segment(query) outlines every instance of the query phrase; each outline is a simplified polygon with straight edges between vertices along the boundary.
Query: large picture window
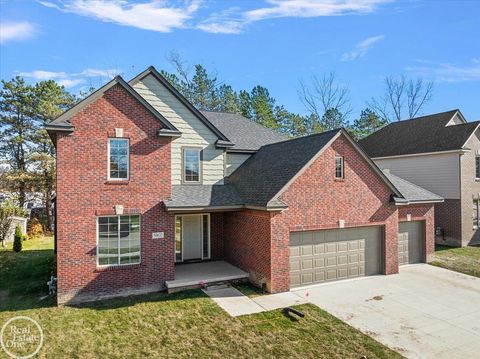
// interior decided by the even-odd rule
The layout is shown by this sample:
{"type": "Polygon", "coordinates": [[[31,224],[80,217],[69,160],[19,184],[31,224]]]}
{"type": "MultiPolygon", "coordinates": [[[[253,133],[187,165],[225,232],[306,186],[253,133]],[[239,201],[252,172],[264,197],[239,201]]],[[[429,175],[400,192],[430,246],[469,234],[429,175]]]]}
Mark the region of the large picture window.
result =
{"type": "Polygon", "coordinates": [[[136,264],[140,263],[140,215],[121,215],[119,216],[106,216],[98,217],[98,234],[97,257],[97,262],[99,266],[110,265],[117,265],[136,264]]]}
{"type": "Polygon", "coordinates": [[[108,178],[111,180],[128,180],[129,176],[129,140],[121,138],[113,138],[109,140],[109,159],[108,178]]]}
{"type": "Polygon", "coordinates": [[[200,172],[201,168],[200,164],[201,150],[196,148],[183,148],[183,178],[184,182],[189,183],[200,183],[200,172]]]}

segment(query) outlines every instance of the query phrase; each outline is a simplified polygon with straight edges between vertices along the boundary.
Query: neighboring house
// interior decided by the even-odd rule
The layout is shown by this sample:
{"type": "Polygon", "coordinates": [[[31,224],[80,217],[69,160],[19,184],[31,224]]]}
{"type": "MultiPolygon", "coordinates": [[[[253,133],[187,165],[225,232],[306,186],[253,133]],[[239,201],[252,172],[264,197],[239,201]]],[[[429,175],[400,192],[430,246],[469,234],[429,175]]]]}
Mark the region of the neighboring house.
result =
{"type": "Polygon", "coordinates": [[[361,141],[360,144],[381,169],[388,169],[392,173],[433,192],[445,198],[444,202],[435,204],[435,221],[440,230],[437,236],[437,242],[457,246],[464,246],[480,241],[479,223],[480,169],[480,122],[467,122],[459,110],[450,111],[398,122],[392,123],[361,141]]]}
{"type": "Polygon", "coordinates": [[[194,271],[199,278],[203,267],[191,262],[224,261],[247,272],[251,281],[274,293],[321,282],[368,275],[398,273],[400,264],[430,261],[434,254],[434,203],[443,199],[398,177],[381,172],[343,129],[289,140],[238,115],[198,111],[153,68],[149,68],[129,82],[117,77],[46,126],[57,148],[57,186],[56,209],[58,303],[78,302],[106,297],[171,289],[180,275],[194,271]]]}
{"type": "Polygon", "coordinates": [[[23,217],[13,216],[9,218],[11,218],[11,222],[9,230],[6,237],[6,242],[14,241],[15,235],[15,231],[17,226],[20,226],[21,232],[24,236],[27,232],[27,223],[28,219],[23,217]]]}

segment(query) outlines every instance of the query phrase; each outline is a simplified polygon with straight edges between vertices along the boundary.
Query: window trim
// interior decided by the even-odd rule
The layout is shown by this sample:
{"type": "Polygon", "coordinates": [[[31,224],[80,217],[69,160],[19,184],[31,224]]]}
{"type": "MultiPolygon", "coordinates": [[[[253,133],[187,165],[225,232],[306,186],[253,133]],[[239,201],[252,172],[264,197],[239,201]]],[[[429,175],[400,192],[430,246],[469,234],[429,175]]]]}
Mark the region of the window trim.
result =
{"type": "Polygon", "coordinates": [[[475,157],[475,180],[480,181],[480,154],[476,154],[475,157]]]}
{"type": "Polygon", "coordinates": [[[203,148],[201,147],[190,146],[186,146],[181,148],[181,180],[182,184],[187,185],[197,185],[202,184],[203,166],[203,148]],[[198,151],[199,169],[199,177],[198,181],[187,181],[186,178],[185,155],[185,152],[188,150],[194,150],[198,151]]]}
{"type": "MultiPolygon", "coordinates": [[[[211,217],[210,213],[196,213],[194,214],[180,214],[174,216],[175,223],[178,217],[197,216],[201,216],[201,231],[202,235],[201,242],[201,261],[211,260],[211,217]],[[208,216],[208,257],[203,257],[203,216],[208,216]]],[[[174,249],[173,254],[175,263],[184,263],[184,240],[183,236],[184,230],[184,222],[182,219],[181,224],[181,231],[180,235],[182,252],[181,250],[181,260],[177,260],[176,255],[176,249],[174,244],[174,249]]],[[[175,242],[175,237],[174,240],[175,242]]]]}
{"type": "Polygon", "coordinates": [[[345,179],[345,171],[344,160],[344,156],[338,155],[340,154],[336,154],[335,157],[335,179],[337,180],[341,180],[345,179]],[[341,177],[338,177],[337,174],[337,159],[340,159],[341,161],[340,166],[341,164],[341,177]]]}
{"type": "MultiPolygon", "coordinates": [[[[142,264],[142,236],[141,238],[142,230],[141,221],[142,221],[140,212],[139,214],[134,213],[132,214],[126,214],[118,215],[114,214],[110,215],[104,215],[96,216],[96,264],[97,268],[121,267],[134,266],[142,264]],[[123,264],[120,263],[115,264],[99,264],[99,218],[117,217],[119,222],[121,216],[139,216],[139,231],[140,247],[139,249],[140,253],[139,258],[139,262],[135,263],[131,263],[123,264]]],[[[119,238],[120,228],[120,223],[118,223],[119,227],[118,236],[118,242],[120,242],[120,236],[119,238]]],[[[120,252],[119,254],[119,262],[120,262],[120,252]]],[[[119,247],[120,251],[120,243],[118,243],[119,247]]]]}
{"type": "Polygon", "coordinates": [[[475,230],[480,228],[480,200],[478,197],[477,199],[473,198],[473,204],[476,205],[477,215],[476,225],[474,224],[472,224],[473,229],[475,230]]]}
{"type": "Polygon", "coordinates": [[[130,179],[130,139],[125,137],[109,137],[107,143],[107,180],[110,181],[129,181],[130,179]],[[110,175],[110,144],[111,140],[126,140],[127,142],[127,177],[125,178],[112,178],[110,175]]]}

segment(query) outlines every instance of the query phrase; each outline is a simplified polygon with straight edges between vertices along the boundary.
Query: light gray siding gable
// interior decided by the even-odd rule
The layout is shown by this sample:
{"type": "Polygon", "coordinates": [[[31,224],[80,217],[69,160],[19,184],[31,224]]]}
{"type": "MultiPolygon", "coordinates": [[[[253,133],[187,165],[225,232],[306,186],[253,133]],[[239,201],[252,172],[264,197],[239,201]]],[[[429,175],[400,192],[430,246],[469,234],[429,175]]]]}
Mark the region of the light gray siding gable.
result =
{"type": "Polygon", "coordinates": [[[204,123],[183,104],[165,87],[152,75],[148,75],[140,81],[134,85],[134,89],[183,134],[172,141],[171,150],[171,158],[172,185],[180,185],[182,182],[182,148],[187,147],[202,147],[202,183],[206,185],[223,184],[225,164],[224,161],[224,150],[215,148],[215,143],[218,138],[204,123]]]}

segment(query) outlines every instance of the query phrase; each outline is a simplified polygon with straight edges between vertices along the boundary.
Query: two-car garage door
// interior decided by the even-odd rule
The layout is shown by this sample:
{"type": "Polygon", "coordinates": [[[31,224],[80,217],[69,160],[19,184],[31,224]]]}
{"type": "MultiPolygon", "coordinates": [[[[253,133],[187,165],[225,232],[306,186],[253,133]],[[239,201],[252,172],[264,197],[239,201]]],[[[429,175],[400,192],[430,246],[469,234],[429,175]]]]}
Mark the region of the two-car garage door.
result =
{"type": "Polygon", "coordinates": [[[297,232],[292,232],[290,236],[290,281],[291,287],[295,287],[337,280],[381,273],[382,269],[382,251],[383,227],[363,227],[343,229],[297,232]]]}
{"type": "MultiPolygon", "coordinates": [[[[342,229],[296,232],[290,233],[290,287],[296,287],[331,281],[370,275],[382,273],[383,264],[383,227],[377,226],[375,227],[363,227],[342,229]]],[[[399,265],[424,262],[424,222],[417,221],[399,223],[398,246],[399,265]]]]}

